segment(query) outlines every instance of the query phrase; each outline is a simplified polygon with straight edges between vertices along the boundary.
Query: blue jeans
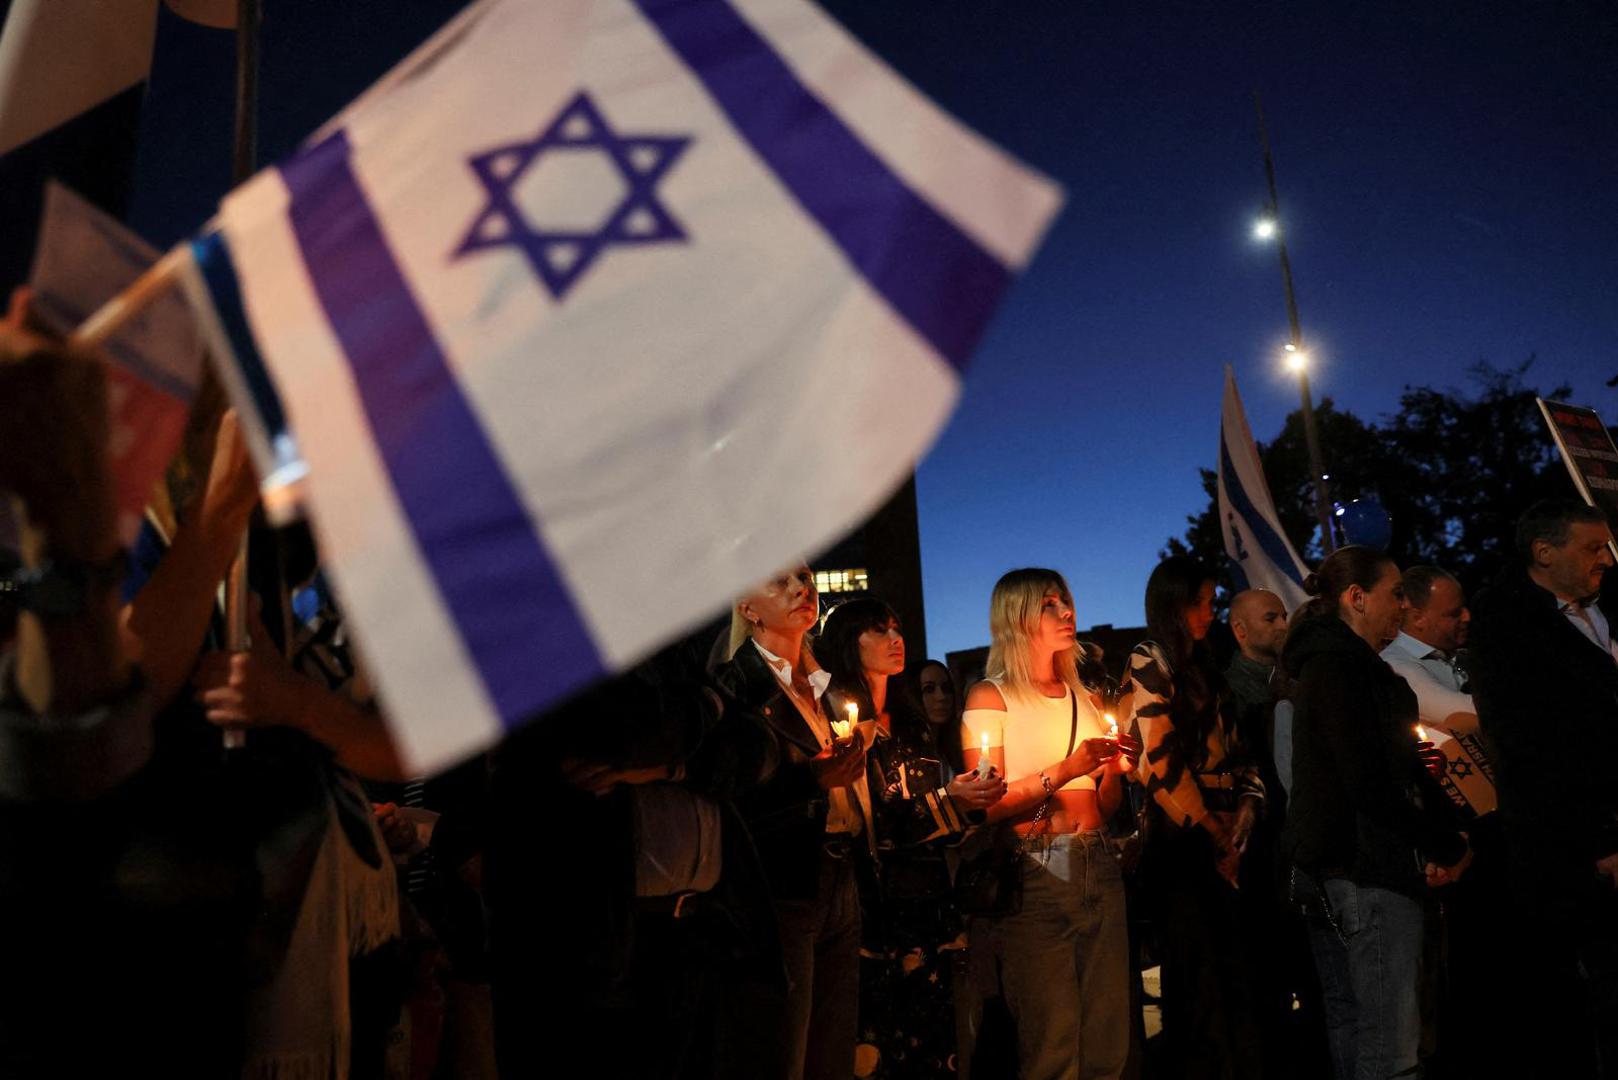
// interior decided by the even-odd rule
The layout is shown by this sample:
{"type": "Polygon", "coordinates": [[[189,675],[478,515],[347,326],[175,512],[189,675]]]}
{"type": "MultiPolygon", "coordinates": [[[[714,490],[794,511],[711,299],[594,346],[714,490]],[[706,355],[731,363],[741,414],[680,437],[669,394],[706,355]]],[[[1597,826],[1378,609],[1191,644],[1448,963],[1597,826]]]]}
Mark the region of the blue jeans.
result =
{"type": "Polygon", "coordinates": [[[1003,995],[1016,1024],[1023,1080],[1117,1080],[1126,1065],[1130,1035],[1128,930],[1122,876],[1113,846],[1101,833],[1061,834],[1029,842],[1023,860],[1023,900],[1020,912],[997,919],[973,921],[973,949],[998,948],[1003,995]]]}
{"type": "Polygon", "coordinates": [[[1396,891],[1358,885],[1340,877],[1322,883],[1335,922],[1311,917],[1308,936],[1322,987],[1329,1044],[1338,1080],[1382,1080],[1417,1076],[1420,1029],[1418,978],[1423,936],[1423,909],[1420,903],[1396,891]]]}

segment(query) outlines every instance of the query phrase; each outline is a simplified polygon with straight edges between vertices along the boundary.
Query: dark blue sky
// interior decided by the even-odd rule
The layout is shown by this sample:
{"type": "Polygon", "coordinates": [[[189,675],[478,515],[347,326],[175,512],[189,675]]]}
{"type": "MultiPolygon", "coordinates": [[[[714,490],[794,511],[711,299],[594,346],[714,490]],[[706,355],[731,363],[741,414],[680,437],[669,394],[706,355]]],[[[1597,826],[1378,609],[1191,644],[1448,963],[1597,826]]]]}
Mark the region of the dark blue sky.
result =
{"type": "MultiPolygon", "coordinates": [[[[1298,394],[1274,360],[1287,329],[1275,253],[1247,236],[1264,191],[1250,93],[1265,95],[1305,335],[1316,357],[1315,389],[1369,419],[1394,409],[1405,384],[1466,385],[1466,367],[1481,359],[1512,365],[1537,352],[1536,383],[1571,382],[1576,397],[1618,420],[1618,395],[1603,385],[1618,366],[1618,16],[1611,4],[1540,3],[1480,14],[1488,5],[1165,4],[952,0],[823,0],[834,15],[945,107],[1067,187],[1069,205],[977,354],[959,413],[918,473],[929,640],[934,654],[986,641],[987,593],[1008,567],[1042,563],[1061,568],[1075,588],[1082,622],[1139,623],[1144,582],[1164,540],[1204,503],[1196,470],[1214,460],[1223,364],[1234,364],[1257,437],[1273,437],[1298,394]]],[[[463,4],[460,0],[267,0],[263,156],[279,157],[463,4]]],[[[203,220],[228,180],[230,36],[164,22],[133,221],[156,243],[168,244],[203,220]]]]}
{"type": "Polygon", "coordinates": [[[828,0],[835,15],[946,107],[1067,186],[1068,208],[977,354],[960,411],[918,474],[929,643],[934,654],[986,642],[987,593],[1002,570],[1024,563],[1055,565],[1074,586],[1081,622],[1141,623],[1144,583],[1163,541],[1205,504],[1196,469],[1214,461],[1223,364],[1234,365],[1256,437],[1271,438],[1299,397],[1274,360],[1287,330],[1276,254],[1247,235],[1265,193],[1251,94],[1260,89],[1268,116],[1304,334],[1316,357],[1315,390],[1369,419],[1394,410],[1404,385],[1467,386],[1466,368],[1482,358],[1507,366],[1538,354],[1530,378],[1542,386],[1571,382],[1577,396],[1618,420],[1618,395],[1603,384],[1618,368],[1618,16],[1610,5],[1517,4],[1518,12],[1479,14],[1487,5],[1439,5],[974,3],[966,0],[828,0]]]}

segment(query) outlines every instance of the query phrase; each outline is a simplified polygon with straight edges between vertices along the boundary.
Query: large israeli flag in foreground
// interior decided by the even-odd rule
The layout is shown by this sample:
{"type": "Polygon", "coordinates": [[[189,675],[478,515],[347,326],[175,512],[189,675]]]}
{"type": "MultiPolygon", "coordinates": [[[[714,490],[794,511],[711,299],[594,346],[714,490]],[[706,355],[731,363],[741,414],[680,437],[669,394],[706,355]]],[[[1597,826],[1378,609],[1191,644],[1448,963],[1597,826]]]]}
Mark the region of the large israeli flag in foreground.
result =
{"type": "Polygon", "coordinates": [[[1301,586],[1307,572],[1281,527],[1230,367],[1227,365],[1223,400],[1217,490],[1218,514],[1237,589],[1264,588],[1277,594],[1291,613],[1309,599],[1301,586]]]}
{"type": "Polygon", "coordinates": [[[486,0],[473,6],[335,120],[292,160],[256,178],[225,201],[216,231],[198,241],[190,288],[238,360],[237,390],[262,405],[254,439],[264,469],[290,466],[293,439],[308,467],[306,500],[341,602],[354,625],[403,753],[424,770],[468,753],[592,679],[634,663],[791,559],[832,542],[882,502],[923,453],[958,397],[963,364],[1060,204],[1060,192],[942,113],[803,0],[486,0]]]}

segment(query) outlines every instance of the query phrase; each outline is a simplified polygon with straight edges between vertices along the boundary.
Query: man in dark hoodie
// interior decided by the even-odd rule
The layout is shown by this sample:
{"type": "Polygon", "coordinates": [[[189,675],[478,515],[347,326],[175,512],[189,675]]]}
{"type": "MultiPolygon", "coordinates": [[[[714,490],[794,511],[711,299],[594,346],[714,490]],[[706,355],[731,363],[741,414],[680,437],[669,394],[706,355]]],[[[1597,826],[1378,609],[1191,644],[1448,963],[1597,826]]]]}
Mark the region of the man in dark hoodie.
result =
{"type": "Polygon", "coordinates": [[[1611,558],[1612,535],[1603,511],[1567,498],[1540,501],[1518,523],[1516,540],[1524,565],[1508,573],[1477,600],[1472,632],[1472,690],[1490,757],[1496,763],[1499,799],[1514,889],[1524,919],[1503,944],[1515,944],[1521,984],[1549,991],[1524,994],[1519,1045],[1533,1045],[1534,1072],[1563,1076],[1618,1076],[1618,657],[1609,623],[1596,599],[1611,558]]]}
{"type": "Polygon", "coordinates": [[[1329,1039],[1338,1078],[1416,1076],[1420,1028],[1417,983],[1427,889],[1458,879],[1471,857],[1464,837],[1454,826],[1450,802],[1425,769],[1416,749],[1416,696],[1377,654],[1400,629],[1403,601],[1399,568],[1381,552],[1351,545],[1330,555],[1304,585],[1314,598],[1292,626],[1282,663],[1294,678],[1295,730],[1294,786],[1282,843],[1295,868],[1295,889],[1311,911],[1310,941],[1325,998],[1329,1039]]]}

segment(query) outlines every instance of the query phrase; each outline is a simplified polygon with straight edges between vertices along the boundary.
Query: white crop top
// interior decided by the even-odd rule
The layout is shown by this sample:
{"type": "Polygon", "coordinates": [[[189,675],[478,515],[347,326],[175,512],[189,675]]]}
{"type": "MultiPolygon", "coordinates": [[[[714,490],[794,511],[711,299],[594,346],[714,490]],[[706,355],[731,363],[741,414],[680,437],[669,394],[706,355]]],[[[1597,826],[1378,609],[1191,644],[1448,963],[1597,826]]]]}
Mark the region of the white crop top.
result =
{"type": "MultiPolygon", "coordinates": [[[[962,741],[967,768],[975,767],[985,731],[990,745],[1004,747],[1005,779],[1013,782],[1023,777],[1036,774],[1067,756],[1074,713],[1071,687],[1060,699],[1039,695],[1031,699],[1010,694],[999,679],[988,679],[1000,691],[1007,704],[1007,711],[980,708],[965,710],[963,717],[967,738],[962,741]]],[[[1077,701],[1075,747],[1086,739],[1106,736],[1109,732],[1107,725],[1087,694],[1080,694],[1077,701]]],[[[1070,790],[1096,790],[1093,776],[1082,776],[1063,786],[1070,790]]]]}

